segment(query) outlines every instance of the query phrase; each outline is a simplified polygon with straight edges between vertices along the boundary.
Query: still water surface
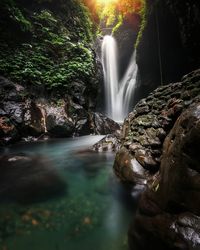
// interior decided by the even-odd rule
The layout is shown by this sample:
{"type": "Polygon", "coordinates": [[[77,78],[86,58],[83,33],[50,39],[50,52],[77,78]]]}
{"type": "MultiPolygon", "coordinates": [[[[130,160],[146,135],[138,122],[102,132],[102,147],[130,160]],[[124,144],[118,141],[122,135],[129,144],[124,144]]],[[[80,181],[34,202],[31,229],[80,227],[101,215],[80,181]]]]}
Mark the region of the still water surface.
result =
{"type": "MultiPolygon", "coordinates": [[[[17,154],[22,153],[31,156],[44,157],[47,167],[51,165],[64,184],[62,192],[56,195],[52,196],[47,195],[46,199],[31,201],[31,196],[28,203],[11,200],[7,201],[2,200],[0,206],[0,249],[9,250],[128,250],[127,235],[128,227],[134,212],[134,203],[128,193],[117,180],[113,173],[112,167],[114,159],[114,154],[110,153],[93,153],[85,150],[103,137],[97,136],[87,136],[73,139],[67,139],[30,143],[22,143],[1,149],[0,154],[17,154]]],[[[14,185],[15,180],[6,184],[10,186],[14,185]]],[[[23,170],[23,178],[26,179],[26,171],[23,170]]],[[[38,171],[38,176],[40,175],[40,171],[38,171]]]]}

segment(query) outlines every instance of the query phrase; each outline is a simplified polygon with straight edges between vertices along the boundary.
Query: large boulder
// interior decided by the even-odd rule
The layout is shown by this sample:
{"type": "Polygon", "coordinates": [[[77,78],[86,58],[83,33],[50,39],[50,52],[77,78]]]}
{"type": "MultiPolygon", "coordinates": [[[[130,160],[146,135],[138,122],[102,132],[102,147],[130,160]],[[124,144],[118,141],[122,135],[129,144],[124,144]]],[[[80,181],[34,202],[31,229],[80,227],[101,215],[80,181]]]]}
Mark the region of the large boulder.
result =
{"type": "Polygon", "coordinates": [[[64,105],[58,106],[51,106],[53,105],[46,107],[46,126],[47,130],[52,136],[59,137],[69,137],[73,135],[74,131],[74,125],[72,121],[67,115],[65,111],[65,107],[64,105]]]}
{"type": "Polygon", "coordinates": [[[182,79],[182,82],[175,83],[160,87],[154,91],[146,98],[140,101],[129,115],[125,121],[122,129],[121,144],[120,150],[118,152],[115,160],[114,169],[118,177],[123,181],[132,182],[132,184],[137,184],[137,178],[134,177],[138,175],[138,164],[144,169],[144,174],[143,178],[146,179],[146,183],[151,183],[160,167],[160,163],[163,152],[162,148],[164,140],[171,130],[180,114],[192,104],[198,102],[200,99],[200,70],[197,70],[186,76],[182,79]],[[127,160],[132,159],[136,159],[137,164],[131,165],[124,164],[120,159],[125,151],[127,160]],[[127,179],[127,173],[129,173],[129,177],[127,179]]]}
{"type": "Polygon", "coordinates": [[[189,108],[179,117],[169,135],[166,137],[163,148],[163,153],[160,170],[149,187],[144,193],[141,199],[138,212],[135,223],[131,227],[129,236],[131,249],[135,249],[135,245],[139,245],[141,248],[148,244],[149,249],[157,249],[158,246],[161,249],[177,249],[200,250],[200,166],[199,168],[200,156],[199,152],[200,144],[200,102],[193,105],[189,108]]]}
{"type": "Polygon", "coordinates": [[[30,99],[28,99],[25,101],[24,118],[24,122],[23,127],[24,131],[23,134],[25,135],[38,136],[41,134],[46,132],[45,116],[46,115],[44,110],[39,103],[37,103],[34,101],[30,99]]]}
{"type": "Polygon", "coordinates": [[[92,114],[92,119],[93,123],[94,131],[95,134],[104,135],[111,134],[115,132],[120,129],[120,125],[114,121],[100,113],[97,112],[92,114]]]}

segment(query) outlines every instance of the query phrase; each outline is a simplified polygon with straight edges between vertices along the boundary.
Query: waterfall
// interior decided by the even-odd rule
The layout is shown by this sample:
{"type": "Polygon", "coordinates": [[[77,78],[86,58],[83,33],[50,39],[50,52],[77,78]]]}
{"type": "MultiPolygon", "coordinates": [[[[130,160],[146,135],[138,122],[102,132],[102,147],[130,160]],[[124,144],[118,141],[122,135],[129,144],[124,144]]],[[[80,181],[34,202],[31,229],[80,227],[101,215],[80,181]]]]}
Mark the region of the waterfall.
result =
{"type": "Polygon", "coordinates": [[[115,39],[111,36],[105,36],[103,41],[102,48],[102,57],[103,67],[104,77],[105,89],[106,107],[107,115],[111,118],[115,119],[113,118],[117,115],[115,107],[117,99],[118,85],[118,78],[117,57],[117,47],[115,39]]]}
{"type": "Polygon", "coordinates": [[[105,89],[106,107],[106,111],[108,116],[114,120],[119,122],[123,121],[126,116],[127,116],[134,93],[135,88],[138,69],[136,62],[136,52],[133,53],[126,71],[121,81],[119,81],[118,72],[118,60],[117,45],[115,39],[111,36],[106,35],[104,38],[102,46],[102,59],[104,78],[105,89]]]}

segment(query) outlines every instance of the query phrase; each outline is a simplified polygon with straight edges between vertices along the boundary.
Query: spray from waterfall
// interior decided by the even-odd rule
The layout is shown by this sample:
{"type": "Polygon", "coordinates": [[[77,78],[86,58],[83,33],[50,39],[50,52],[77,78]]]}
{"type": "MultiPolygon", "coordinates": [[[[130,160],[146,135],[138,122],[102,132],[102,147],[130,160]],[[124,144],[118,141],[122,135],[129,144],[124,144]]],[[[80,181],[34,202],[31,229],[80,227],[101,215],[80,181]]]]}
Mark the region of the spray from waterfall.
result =
{"type": "Polygon", "coordinates": [[[102,59],[104,78],[105,89],[106,107],[106,111],[108,116],[114,120],[120,122],[124,120],[128,113],[133,96],[136,83],[138,68],[136,62],[136,52],[134,52],[131,58],[128,66],[124,76],[121,81],[119,81],[118,72],[118,60],[117,45],[115,39],[111,36],[106,35],[104,38],[102,46],[102,59]]]}

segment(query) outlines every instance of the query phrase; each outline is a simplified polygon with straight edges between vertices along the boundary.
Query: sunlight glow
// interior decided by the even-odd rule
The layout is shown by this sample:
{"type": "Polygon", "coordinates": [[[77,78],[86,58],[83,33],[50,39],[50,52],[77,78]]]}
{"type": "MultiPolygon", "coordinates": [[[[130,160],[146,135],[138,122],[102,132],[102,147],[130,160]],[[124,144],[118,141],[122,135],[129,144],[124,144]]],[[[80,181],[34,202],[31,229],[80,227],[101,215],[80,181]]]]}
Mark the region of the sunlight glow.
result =
{"type": "Polygon", "coordinates": [[[96,0],[98,4],[100,4],[107,5],[105,4],[115,3],[119,1],[120,0],[96,0]]]}

